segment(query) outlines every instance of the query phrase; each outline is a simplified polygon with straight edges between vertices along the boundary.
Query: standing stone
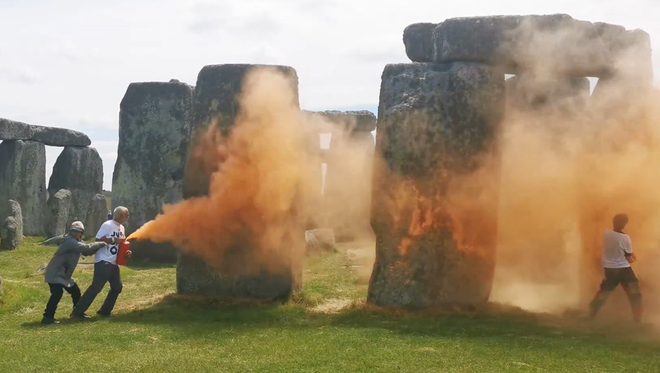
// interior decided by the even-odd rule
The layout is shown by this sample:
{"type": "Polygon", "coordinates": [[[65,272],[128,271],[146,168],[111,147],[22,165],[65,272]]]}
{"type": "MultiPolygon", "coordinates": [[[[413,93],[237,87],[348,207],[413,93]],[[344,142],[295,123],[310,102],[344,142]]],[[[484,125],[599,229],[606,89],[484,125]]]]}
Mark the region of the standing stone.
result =
{"type": "Polygon", "coordinates": [[[107,202],[104,194],[96,194],[91,200],[87,211],[85,223],[85,238],[94,239],[98,231],[103,223],[108,220],[107,217],[107,202]]]}
{"type": "Polygon", "coordinates": [[[49,194],[54,194],[61,189],[66,189],[70,191],[72,196],[71,201],[71,208],[69,214],[69,222],[78,221],[85,221],[90,203],[94,195],[102,192],[103,176],[103,168],[102,159],[95,148],[85,147],[75,147],[67,146],[58,157],[53,168],[53,171],[49,181],[48,190],[49,194]]]}
{"type": "Polygon", "coordinates": [[[4,223],[0,227],[0,249],[5,250],[13,250],[20,246],[22,238],[18,232],[22,229],[21,227],[22,223],[14,217],[9,216],[5,219],[4,223]]]}
{"type": "Polygon", "coordinates": [[[22,222],[25,235],[40,236],[44,234],[44,214],[47,198],[47,193],[45,183],[45,171],[46,157],[44,144],[37,142],[17,140],[13,141],[3,141],[0,145],[0,222],[4,222],[7,215],[7,201],[11,198],[20,204],[22,212],[22,222]]]}
{"type": "Polygon", "coordinates": [[[7,208],[7,216],[1,226],[0,224],[0,240],[3,240],[0,244],[0,249],[13,250],[22,245],[24,233],[22,211],[20,204],[16,201],[12,200],[8,200],[7,208]]]}
{"type": "MultiPolygon", "coordinates": [[[[167,203],[174,186],[182,181],[189,142],[191,126],[193,90],[188,84],[177,82],[147,82],[130,84],[120,104],[119,139],[118,156],[113,175],[113,206],[124,206],[128,208],[131,216],[126,225],[127,236],[162,212],[163,203],[167,203]]],[[[176,261],[176,256],[172,248],[166,244],[157,244],[145,241],[132,242],[133,259],[146,259],[172,262],[176,261]]]]}
{"type": "Polygon", "coordinates": [[[50,196],[47,203],[47,215],[45,227],[47,237],[50,238],[67,233],[69,226],[72,221],[69,220],[69,213],[71,209],[72,199],[72,195],[70,191],[66,189],[62,189],[51,195],[50,196]]]}
{"type": "Polygon", "coordinates": [[[590,97],[590,83],[587,77],[569,77],[552,75],[540,76],[523,73],[506,80],[507,101],[509,108],[519,111],[535,111],[544,110],[554,116],[560,115],[571,116],[579,113],[585,109],[590,97]]]}
{"type": "Polygon", "coordinates": [[[315,208],[315,215],[322,215],[322,226],[333,230],[338,242],[347,242],[371,233],[370,221],[371,181],[371,164],[373,160],[374,139],[371,132],[375,130],[377,120],[374,114],[366,110],[359,111],[327,111],[310,113],[309,120],[324,132],[330,132],[332,136],[330,144],[330,149],[324,152],[322,161],[328,165],[323,189],[322,208],[315,208]],[[318,119],[322,120],[319,125],[318,119]]]}
{"type": "MultiPolygon", "coordinates": [[[[337,242],[348,242],[371,234],[370,219],[371,195],[371,178],[374,148],[374,138],[371,132],[354,132],[349,134],[335,134],[331,139],[324,195],[324,210],[328,215],[329,226],[334,232],[337,242]]],[[[376,117],[372,114],[375,128],[376,117]]]]}
{"type": "MultiPolygon", "coordinates": [[[[292,255],[291,267],[278,270],[256,269],[257,274],[241,274],[242,262],[252,267],[257,261],[251,257],[253,251],[248,243],[238,244],[222,252],[221,262],[225,263],[225,268],[233,267],[234,272],[225,272],[206,263],[201,257],[184,252],[179,253],[177,264],[177,293],[182,294],[194,294],[226,298],[284,299],[288,297],[301,284],[302,266],[297,260],[298,250],[301,258],[304,254],[304,231],[292,232],[294,242],[300,241],[300,247],[287,247],[284,251],[292,255]]],[[[298,96],[298,80],[296,71],[292,67],[283,66],[245,65],[212,65],[203,67],[198,76],[194,94],[194,107],[193,134],[191,144],[191,153],[202,139],[204,132],[214,119],[219,119],[219,132],[225,137],[233,125],[239,110],[239,101],[244,77],[255,67],[271,68],[282,73],[290,79],[295,97],[295,105],[299,107],[298,96]]],[[[190,156],[186,163],[183,195],[184,199],[208,195],[210,175],[221,166],[216,164],[208,164],[202,159],[190,156]]],[[[246,242],[243,237],[235,241],[246,242]]],[[[277,258],[284,261],[288,258],[277,258]]]]}
{"type": "MultiPolygon", "coordinates": [[[[375,262],[368,293],[368,301],[379,305],[425,307],[446,305],[467,306],[482,304],[488,300],[493,281],[495,262],[497,199],[497,178],[490,175],[487,181],[469,179],[478,172],[483,172],[484,159],[490,154],[497,154],[496,140],[505,105],[504,76],[490,66],[474,63],[450,63],[446,64],[399,64],[385,66],[381,84],[376,151],[384,160],[374,171],[372,225],[377,238],[375,262]]],[[[492,174],[497,175],[499,171],[495,166],[492,174]]]]}

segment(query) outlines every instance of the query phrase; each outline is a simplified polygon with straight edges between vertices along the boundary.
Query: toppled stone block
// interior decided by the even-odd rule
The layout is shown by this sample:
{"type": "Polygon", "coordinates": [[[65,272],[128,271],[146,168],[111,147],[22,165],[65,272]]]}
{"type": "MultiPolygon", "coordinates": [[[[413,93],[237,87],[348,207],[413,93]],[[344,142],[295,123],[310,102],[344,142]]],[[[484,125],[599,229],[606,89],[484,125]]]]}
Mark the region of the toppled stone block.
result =
{"type": "MultiPolygon", "coordinates": [[[[170,199],[182,181],[189,143],[191,129],[193,90],[189,85],[176,81],[168,82],[152,82],[130,83],[120,105],[119,137],[118,156],[113,175],[113,205],[127,206],[132,216],[126,224],[126,234],[129,235],[162,212],[163,204],[172,203],[170,199]]],[[[177,257],[169,244],[158,244],[142,241],[132,242],[133,260],[155,260],[175,263],[177,257]]]]}
{"type": "Polygon", "coordinates": [[[103,175],[103,164],[100,156],[95,148],[85,147],[76,147],[66,146],[56,161],[49,182],[48,191],[51,195],[62,189],[66,189],[70,191],[72,195],[71,209],[69,213],[69,221],[85,221],[87,217],[88,207],[94,195],[102,193],[103,175]]]}
{"type": "Polygon", "coordinates": [[[85,232],[84,236],[88,239],[93,240],[98,232],[102,224],[108,220],[107,213],[108,210],[106,198],[104,194],[96,194],[91,200],[89,204],[85,222],[85,232]]]}
{"type": "Polygon", "coordinates": [[[13,199],[21,205],[23,234],[35,236],[44,234],[44,217],[47,195],[45,184],[45,168],[46,160],[45,147],[43,143],[31,141],[15,140],[11,141],[3,141],[0,145],[0,222],[3,222],[8,215],[8,200],[13,199]]]}
{"type": "Polygon", "coordinates": [[[69,221],[69,213],[71,209],[72,199],[72,195],[70,191],[65,189],[61,189],[54,194],[50,195],[47,204],[47,215],[45,229],[48,238],[62,235],[68,232],[69,224],[74,221],[69,221]]]}
{"type": "Polygon", "coordinates": [[[0,118],[0,140],[12,140],[33,141],[40,142],[46,145],[53,146],[88,146],[92,143],[88,136],[80,132],[63,128],[50,127],[33,125],[2,118],[0,118]]]}
{"type": "MultiPolygon", "coordinates": [[[[219,262],[224,263],[222,268],[212,267],[199,257],[182,251],[178,253],[176,281],[178,294],[193,294],[225,298],[242,298],[275,299],[287,298],[296,289],[300,288],[302,280],[302,257],[304,253],[304,229],[299,232],[290,232],[290,238],[283,243],[272,243],[281,246],[274,247],[272,252],[278,252],[277,257],[273,257],[273,263],[268,263],[269,269],[262,266],[263,260],[256,260],[255,256],[260,255],[250,243],[251,237],[235,237],[236,244],[222,252],[219,262]]],[[[299,108],[298,93],[298,79],[296,71],[288,66],[249,65],[219,65],[205,66],[199,73],[195,87],[193,103],[193,134],[190,147],[190,155],[202,139],[208,126],[217,118],[219,135],[226,136],[232,127],[240,108],[239,102],[244,79],[253,68],[266,68],[275,70],[283,74],[291,84],[293,94],[292,103],[299,108]]],[[[184,199],[208,195],[210,177],[221,165],[216,159],[214,164],[208,164],[206,159],[189,156],[186,163],[183,190],[184,199]]]]}
{"type": "MultiPolygon", "coordinates": [[[[449,63],[445,64],[405,64],[387,65],[383,73],[380,94],[376,151],[383,160],[374,170],[373,187],[372,227],[376,236],[376,257],[368,293],[368,301],[379,305],[419,307],[447,306],[472,306],[487,303],[493,282],[495,263],[497,200],[498,190],[491,182],[485,183],[470,177],[489,169],[486,161],[497,148],[495,143],[504,114],[505,102],[504,76],[496,68],[478,63],[449,63]]],[[[498,174],[497,166],[491,172],[498,174]]]]}

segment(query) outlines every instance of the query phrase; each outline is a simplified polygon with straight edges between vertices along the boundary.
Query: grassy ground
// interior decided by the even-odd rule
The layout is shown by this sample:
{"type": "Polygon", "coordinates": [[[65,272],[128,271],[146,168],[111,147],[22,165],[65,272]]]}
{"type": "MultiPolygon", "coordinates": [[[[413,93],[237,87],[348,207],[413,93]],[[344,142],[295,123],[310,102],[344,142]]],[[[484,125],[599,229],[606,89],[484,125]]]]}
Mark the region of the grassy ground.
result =
{"type": "MultiPolygon", "coordinates": [[[[360,275],[359,259],[354,259],[359,245],[340,247],[339,252],[308,258],[303,292],[285,305],[223,305],[214,302],[186,299],[175,296],[175,267],[154,265],[122,268],[124,287],[113,319],[65,323],[43,327],[39,323],[49,293],[37,269],[48,261],[54,249],[37,246],[32,238],[27,244],[14,252],[0,252],[0,273],[4,280],[4,291],[0,303],[0,372],[377,372],[660,372],[660,338],[654,329],[635,327],[626,321],[590,323],[565,316],[535,315],[516,310],[493,307],[472,313],[412,312],[378,309],[364,304],[367,288],[365,277],[360,275]]],[[[91,269],[80,266],[74,275],[83,290],[91,283],[91,269]]],[[[70,311],[70,299],[65,293],[56,316],[64,319],[70,311]]],[[[97,309],[107,292],[106,287],[89,311],[97,309]]]]}

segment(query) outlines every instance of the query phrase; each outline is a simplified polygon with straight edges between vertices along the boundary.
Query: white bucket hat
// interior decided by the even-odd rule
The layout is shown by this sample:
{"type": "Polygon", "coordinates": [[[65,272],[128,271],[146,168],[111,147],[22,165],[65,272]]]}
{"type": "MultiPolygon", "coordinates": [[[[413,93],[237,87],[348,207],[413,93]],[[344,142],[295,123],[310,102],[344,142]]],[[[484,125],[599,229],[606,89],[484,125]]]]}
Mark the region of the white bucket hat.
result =
{"type": "Polygon", "coordinates": [[[77,231],[81,233],[84,232],[84,227],[83,223],[79,221],[72,222],[70,230],[73,231],[77,231]]]}

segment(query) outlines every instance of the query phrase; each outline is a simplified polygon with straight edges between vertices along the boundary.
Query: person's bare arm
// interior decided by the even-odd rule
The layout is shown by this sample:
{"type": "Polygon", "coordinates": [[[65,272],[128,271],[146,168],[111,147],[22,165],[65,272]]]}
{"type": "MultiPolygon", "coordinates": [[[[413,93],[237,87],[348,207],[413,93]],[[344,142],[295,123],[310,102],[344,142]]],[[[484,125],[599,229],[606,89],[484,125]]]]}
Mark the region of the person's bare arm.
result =
{"type": "Polygon", "coordinates": [[[623,245],[624,256],[629,263],[632,263],[636,261],[636,256],[632,248],[632,244],[630,240],[623,245]]]}

